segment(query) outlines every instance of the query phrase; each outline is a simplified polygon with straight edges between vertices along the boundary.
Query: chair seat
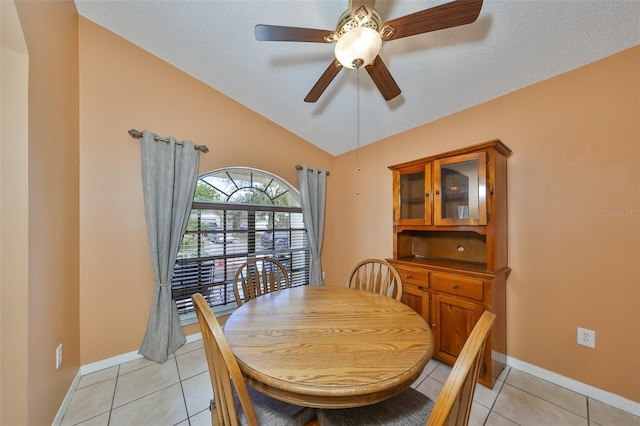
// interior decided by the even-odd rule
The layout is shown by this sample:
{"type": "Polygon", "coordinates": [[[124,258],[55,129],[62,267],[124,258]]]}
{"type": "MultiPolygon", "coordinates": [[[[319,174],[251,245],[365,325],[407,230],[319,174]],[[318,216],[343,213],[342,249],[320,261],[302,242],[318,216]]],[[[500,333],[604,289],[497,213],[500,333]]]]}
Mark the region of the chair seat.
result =
{"type": "Polygon", "coordinates": [[[424,426],[435,403],[426,396],[413,388],[410,388],[390,399],[371,405],[345,409],[322,409],[318,411],[318,421],[321,426],[359,426],[363,425],[372,426],[404,426],[417,425],[424,426]]]}
{"type": "MultiPolygon", "coordinates": [[[[316,409],[294,405],[276,399],[268,396],[254,389],[250,386],[246,386],[259,423],[260,425],[271,426],[302,426],[316,418],[316,409]]],[[[240,425],[249,425],[242,409],[238,398],[236,398],[236,406],[240,425]]]]}

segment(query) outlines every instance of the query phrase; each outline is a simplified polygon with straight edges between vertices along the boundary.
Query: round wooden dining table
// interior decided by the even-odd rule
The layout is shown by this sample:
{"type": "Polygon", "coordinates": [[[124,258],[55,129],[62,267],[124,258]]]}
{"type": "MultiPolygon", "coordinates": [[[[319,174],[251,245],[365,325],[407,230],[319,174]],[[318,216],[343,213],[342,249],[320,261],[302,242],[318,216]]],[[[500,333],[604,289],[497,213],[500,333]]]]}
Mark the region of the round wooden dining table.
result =
{"type": "Polygon", "coordinates": [[[344,287],[318,286],[304,286],[266,294],[244,304],[229,317],[224,326],[224,332],[246,380],[255,389],[280,400],[303,406],[321,408],[344,408],[372,404],[389,398],[405,390],[416,380],[431,357],[434,345],[432,332],[423,319],[409,307],[389,297],[375,293],[344,287]]]}

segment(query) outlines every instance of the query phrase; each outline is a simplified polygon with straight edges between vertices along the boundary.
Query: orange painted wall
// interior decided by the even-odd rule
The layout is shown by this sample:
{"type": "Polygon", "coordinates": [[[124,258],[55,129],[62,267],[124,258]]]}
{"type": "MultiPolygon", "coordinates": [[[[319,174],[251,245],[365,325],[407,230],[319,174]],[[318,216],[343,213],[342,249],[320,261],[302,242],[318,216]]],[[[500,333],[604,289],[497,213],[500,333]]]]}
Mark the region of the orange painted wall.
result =
{"type": "MultiPolygon", "coordinates": [[[[120,38],[72,13],[72,2],[18,2],[18,10],[29,48],[29,241],[28,324],[16,325],[15,334],[27,333],[28,370],[16,385],[28,391],[28,424],[50,423],[79,366],[138,349],[144,333],[153,283],[150,267],[141,195],[138,143],[125,133],[129,128],[147,129],[208,145],[213,151],[202,156],[201,172],[221,167],[243,165],[269,170],[297,185],[294,164],[303,163],[330,170],[323,258],[328,283],[341,283],[352,264],[362,258],[391,256],[391,176],[388,165],[499,137],[515,152],[509,161],[510,265],[513,269],[508,284],[508,355],[640,403],[640,324],[640,218],[634,215],[640,208],[640,48],[636,48],[360,149],[361,172],[356,173],[354,152],[334,158],[120,38]],[[596,350],[575,345],[576,325],[597,330],[596,350]],[[53,355],[58,341],[65,342],[65,360],[60,370],[53,370],[53,355]]],[[[2,364],[12,354],[2,345],[2,364]]],[[[18,418],[25,418],[24,407],[16,407],[18,418]]],[[[2,342],[9,336],[3,321],[2,342]]]]}
{"type": "MultiPolygon", "coordinates": [[[[334,161],[333,157],[200,82],[90,21],[80,18],[80,93],[81,105],[80,140],[81,158],[80,162],[81,294],[80,300],[81,364],[87,364],[139,349],[145,331],[154,282],[150,264],[142,197],[139,142],[126,133],[131,128],[151,130],[160,135],[170,135],[207,145],[211,152],[201,155],[200,173],[231,165],[254,167],[275,173],[297,187],[296,163],[331,170],[334,161]]],[[[189,326],[186,334],[198,331],[197,326],[189,326]]],[[[330,178],[329,191],[334,191],[335,186],[330,178]]]]}
{"type": "Polygon", "coordinates": [[[28,54],[14,2],[0,2],[0,20],[2,27],[0,42],[0,241],[0,424],[26,424],[28,420],[28,360],[25,355],[28,349],[28,311],[25,307],[28,301],[28,286],[29,268],[28,255],[29,247],[27,234],[21,231],[28,228],[28,176],[28,54]]]}
{"type": "Polygon", "coordinates": [[[201,172],[224,166],[243,165],[269,170],[297,185],[293,164],[304,162],[331,170],[323,259],[328,283],[342,283],[350,266],[359,258],[391,256],[391,176],[388,165],[498,137],[515,151],[509,162],[510,258],[508,345],[513,357],[639,402],[640,391],[628,372],[640,373],[638,270],[634,260],[640,252],[638,236],[640,227],[638,217],[609,217],[606,211],[637,210],[640,179],[638,171],[638,49],[634,49],[366,147],[359,150],[361,171],[356,173],[354,152],[334,158],[91,22],[80,19],[81,106],[81,359],[84,364],[137,349],[144,330],[152,281],[143,219],[137,145],[125,132],[130,128],[149,128],[163,135],[171,134],[209,145],[213,152],[202,156],[201,172]],[[576,326],[596,329],[598,346],[595,351],[575,345],[576,326]],[[615,357],[619,361],[609,369],[587,367],[608,362],[615,357]],[[608,349],[623,344],[627,351],[608,349]],[[116,315],[110,306],[120,304],[116,315]],[[622,320],[612,312],[624,312],[622,320]],[[122,300],[124,291],[131,297],[122,300]]]}
{"type": "Polygon", "coordinates": [[[341,215],[327,223],[328,234],[337,236],[326,249],[335,255],[325,264],[328,282],[340,282],[357,260],[368,257],[390,257],[392,253],[392,209],[390,165],[498,138],[514,151],[508,162],[509,212],[509,263],[513,270],[508,281],[508,355],[517,359],[638,402],[640,395],[640,46],[600,61],[360,149],[360,173],[356,172],[354,151],[337,157],[331,178],[341,183],[330,195],[333,205],[340,206],[341,215]],[[576,345],[577,326],[596,330],[596,350],[576,345]]]}
{"type": "MultiPolygon", "coordinates": [[[[17,381],[9,391],[17,394],[7,394],[3,373],[3,397],[9,397],[8,401],[21,401],[26,396],[17,393],[26,388],[27,413],[23,404],[3,403],[2,424],[50,424],[79,368],[79,319],[78,315],[79,269],[79,195],[79,158],[78,135],[79,113],[78,82],[78,36],[77,15],[73,1],[20,1],[15,4],[28,53],[28,138],[22,142],[26,144],[27,168],[24,174],[14,176],[15,184],[27,193],[28,210],[21,211],[28,226],[11,231],[19,232],[21,237],[28,236],[25,262],[27,266],[27,279],[10,283],[12,291],[26,292],[27,299],[6,300],[3,290],[3,304],[9,301],[22,309],[21,313],[14,318],[15,345],[20,345],[26,335],[26,344],[18,347],[20,359],[2,358],[4,363],[14,364],[22,377],[9,376],[17,381]],[[63,362],[59,369],[55,369],[55,351],[58,344],[63,344],[63,362]],[[22,371],[24,361],[28,367],[22,371]]],[[[5,336],[3,326],[3,340],[14,344],[10,336],[5,336]]]]}

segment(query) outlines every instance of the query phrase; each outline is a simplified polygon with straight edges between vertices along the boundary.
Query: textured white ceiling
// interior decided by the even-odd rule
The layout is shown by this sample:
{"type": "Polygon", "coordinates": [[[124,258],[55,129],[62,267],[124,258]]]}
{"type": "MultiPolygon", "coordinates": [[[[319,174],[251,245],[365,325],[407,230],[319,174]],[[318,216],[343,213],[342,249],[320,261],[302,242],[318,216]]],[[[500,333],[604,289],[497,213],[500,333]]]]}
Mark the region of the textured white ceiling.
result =
{"type": "MultiPolygon", "coordinates": [[[[640,0],[546,0],[485,0],[478,20],[473,24],[396,40],[384,43],[380,55],[403,92],[389,103],[382,98],[366,71],[342,70],[315,104],[304,103],[303,99],[333,58],[333,44],[285,42],[259,42],[254,39],[254,26],[259,23],[334,30],[340,14],[347,9],[348,0],[308,0],[250,1],[246,0],[156,1],[75,0],[79,14],[123,37],[333,155],[337,155],[357,148],[356,126],[358,97],[360,105],[360,147],[489,100],[640,44],[640,0]]],[[[384,21],[435,6],[447,1],[403,0],[377,0],[376,9],[384,21]]]]}

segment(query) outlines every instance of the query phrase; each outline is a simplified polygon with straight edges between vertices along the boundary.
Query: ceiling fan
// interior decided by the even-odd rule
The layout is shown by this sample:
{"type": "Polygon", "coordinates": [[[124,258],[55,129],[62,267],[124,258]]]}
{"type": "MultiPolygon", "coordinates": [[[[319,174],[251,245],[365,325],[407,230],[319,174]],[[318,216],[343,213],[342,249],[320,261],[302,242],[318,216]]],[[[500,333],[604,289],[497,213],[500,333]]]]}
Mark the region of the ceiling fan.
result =
{"type": "Polygon", "coordinates": [[[475,21],[479,15],[483,0],[457,0],[387,21],[381,24],[380,16],[374,7],[376,0],[350,0],[350,6],[340,17],[335,31],[316,29],[258,24],[255,28],[255,38],[260,41],[292,41],[301,42],[336,43],[335,58],[304,99],[305,102],[316,102],[334,78],[343,67],[352,69],[365,68],[387,102],[402,92],[378,54],[383,42],[448,28],[469,24],[475,21]]]}

